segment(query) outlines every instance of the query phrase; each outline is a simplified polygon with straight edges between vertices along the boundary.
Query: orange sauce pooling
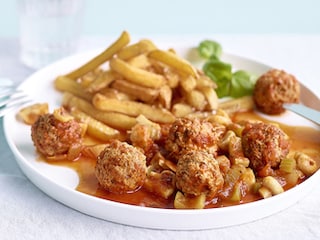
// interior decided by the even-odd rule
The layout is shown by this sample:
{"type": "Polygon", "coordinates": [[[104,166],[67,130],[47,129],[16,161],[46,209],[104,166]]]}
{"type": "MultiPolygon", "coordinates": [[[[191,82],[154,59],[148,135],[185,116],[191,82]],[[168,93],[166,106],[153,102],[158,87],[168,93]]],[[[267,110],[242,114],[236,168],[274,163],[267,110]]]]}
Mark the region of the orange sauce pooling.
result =
{"type": "MultiPolygon", "coordinates": [[[[90,195],[109,200],[127,204],[152,207],[161,208],[173,208],[173,201],[174,196],[168,199],[164,199],[153,194],[147,191],[142,187],[137,191],[132,193],[120,194],[111,193],[101,188],[95,176],[94,171],[96,161],[97,160],[81,156],[80,158],[74,161],[47,161],[48,163],[61,166],[69,167],[75,170],[79,176],[79,183],[76,190],[90,195]]],[[[306,153],[316,161],[319,167],[320,165],[320,131],[311,127],[289,126],[281,123],[277,123],[284,132],[288,135],[291,140],[291,146],[290,151],[301,151],[306,153]]],[[[265,119],[253,112],[243,112],[241,113],[237,113],[233,118],[234,122],[242,120],[252,119],[261,120],[265,122],[271,122],[265,119]]],[[[212,208],[221,207],[240,204],[217,198],[207,204],[205,208],[212,208]]],[[[241,204],[254,201],[261,199],[261,197],[250,192],[242,198],[241,204]]],[[[289,189],[285,186],[285,190],[289,189]]]]}

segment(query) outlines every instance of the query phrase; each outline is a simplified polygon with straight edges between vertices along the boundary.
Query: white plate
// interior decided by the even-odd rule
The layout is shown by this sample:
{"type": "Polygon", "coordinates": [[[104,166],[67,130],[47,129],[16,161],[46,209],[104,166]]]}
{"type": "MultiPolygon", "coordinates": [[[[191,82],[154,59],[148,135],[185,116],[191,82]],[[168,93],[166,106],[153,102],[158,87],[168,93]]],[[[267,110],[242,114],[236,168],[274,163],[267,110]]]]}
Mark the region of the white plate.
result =
{"type": "MultiPolygon", "coordinates": [[[[9,145],[21,169],[34,184],[51,197],[72,208],[89,215],[106,220],[123,224],[149,228],[183,230],[217,228],[245,223],[260,219],[278,212],[290,206],[306,195],[320,179],[319,171],[303,183],[279,195],[266,199],[241,205],[221,208],[198,210],[187,210],[159,209],[129,205],[102,199],[85,194],[75,190],[78,183],[78,176],[73,170],[62,167],[53,166],[37,160],[37,156],[30,135],[30,127],[16,120],[14,112],[4,117],[4,131],[9,145]]],[[[22,83],[19,87],[33,97],[36,102],[48,102],[51,110],[60,105],[62,95],[54,90],[53,81],[56,76],[66,73],[83,63],[100,51],[91,51],[70,57],[53,64],[35,73],[22,83]]],[[[232,63],[234,68],[243,69],[250,71],[258,75],[268,70],[271,67],[240,57],[226,54],[222,57],[228,62],[232,63]]],[[[187,48],[175,48],[178,54],[189,59],[196,65],[202,64],[195,56],[193,51],[187,48]]],[[[311,125],[308,121],[298,117],[289,115],[283,121],[299,125],[311,125]]]]}

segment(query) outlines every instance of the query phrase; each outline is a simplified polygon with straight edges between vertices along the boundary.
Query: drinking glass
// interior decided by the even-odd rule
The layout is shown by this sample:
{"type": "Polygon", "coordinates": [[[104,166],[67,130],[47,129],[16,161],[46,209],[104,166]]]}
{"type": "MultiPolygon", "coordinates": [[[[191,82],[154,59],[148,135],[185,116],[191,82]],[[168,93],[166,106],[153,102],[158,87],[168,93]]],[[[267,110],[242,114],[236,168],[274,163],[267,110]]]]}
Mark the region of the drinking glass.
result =
{"type": "Polygon", "coordinates": [[[18,0],[18,7],[20,31],[20,58],[23,63],[32,68],[37,69],[45,66],[52,62],[71,54],[76,50],[79,40],[82,28],[82,23],[84,4],[84,0],[18,0]]]}

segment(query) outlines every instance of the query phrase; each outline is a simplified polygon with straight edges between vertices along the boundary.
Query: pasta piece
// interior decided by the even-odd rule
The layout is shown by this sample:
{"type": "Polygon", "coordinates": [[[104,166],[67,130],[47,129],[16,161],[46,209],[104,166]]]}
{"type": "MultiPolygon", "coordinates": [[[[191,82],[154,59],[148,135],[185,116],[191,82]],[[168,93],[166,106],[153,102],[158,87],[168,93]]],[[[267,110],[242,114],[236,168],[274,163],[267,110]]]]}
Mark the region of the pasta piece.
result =
{"type": "Polygon", "coordinates": [[[229,157],[231,161],[232,164],[241,164],[245,167],[248,167],[250,162],[248,158],[244,157],[244,154],[242,148],[242,142],[240,137],[236,137],[236,136],[231,138],[228,147],[229,157]]]}
{"type": "Polygon", "coordinates": [[[241,179],[243,182],[243,183],[247,185],[249,191],[250,190],[251,190],[253,186],[256,182],[255,174],[254,173],[252,169],[250,168],[246,168],[242,175],[241,174],[241,179]]]}
{"type": "Polygon", "coordinates": [[[234,202],[240,202],[241,198],[242,200],[241,187],[241,182],[236,182],[233,188],[231,195],[229,199],[234,202]]]}
{"type": "Polygon", "coordinates": [[[227,173],[225,177],[225,185],[233,186],[234,183],[238,181],[241,176],[245,171],[245,167],[241,165],[232,165],[228,172],[227,173]]]}
{"type": "Polygon", "coordinates": [[[157,195],[166,199],[167,199],[176,191],[175,180],[175,173],[169,170],[164,170],[160,173],[158,173],[153,171],[149,171],[146,179],[144,184],[144,188],[145,188],[149,191],[157,195]]]}
{"type": "Polygon", "coordinates": [[[195,197],[193,196],[186,196],[182,193],[179,191],[178,191],[175,196],[174,203],[174,207],[177,209],[203,209],[205,206],[205,194],[201,194],[201,195],[195,197]]]}
{"type": "Polygon", "coordinates": [[[228,151],[229,147],[229,144],[232,138],[236,137],[235,133],[233,131],[229,130],[230,131],[227,131],[223,138],[222,138],[218,144],[220,148],[224,151],[228,151]]]}
{"type": "Polygon", "coordinates": [[[245,167],[249,167],[250,161],[248,158],[244,157],[240,156],[242,157],[238,157],[232,158],[232,164],[237,165],[241,165],[245,167]]]}
{"type": "Polygon", "coordinates": [[[301,170],[306,176],[310,176],[315,172],[317,171],[318,167],[316,161],[307,155],[303,153],[299,152],[297,152],[294,157],[296,159],[297,163],[297,168],[301,170]]]}
{"type": "Polygon", "coordinates": [[[260,188],[259,188],[258,192],[262,198],[263,197],[265,199],[270,197],[272,196],[272,192],[267,188],[266,187],[262,187],[260,188]]]}
{"type": "Polygon", "coordinates": [[[98,159],[97,158],[101,152],[105,149],[108,144],[93,144],[95,145],[85,146],[84,145],[82,152],[84,156],[89,157],[94,159],[98,159]]]}
{"type": "Polygon", "coordinates": [[[297,184],[300,177],[299,172],[298,170],[294,169],[292,172],[285,174],[285,177],[284,175],[287,185],[291,186],[295,186],[297,184]]]}
{"type": "Polygon", "coordinates": [[[220,155],[216,157],[217,162],[218,160],[220,171],[222,171],[223,173],[227,173],[227,172],[230,168],[230,166],[231,164],[229,159],[224,155],[220,155]]]}
{"type": "Polygon", "coordinates": [[[275,178],[271,176],[268,176],[263,178],[263,182],[262,185],[267,188],[271,191],[272,195],[276,195],[281,193],[285,191],[284,190],[280,184],[275,178]]]}
{"type": "Polygon", "coordinates": [[[242,136],[242,132],[244,128],[244,126],[237,123],[232,123],[228,125],[227,128],[235,133],[237,137],[241,137],[242,136]]]}

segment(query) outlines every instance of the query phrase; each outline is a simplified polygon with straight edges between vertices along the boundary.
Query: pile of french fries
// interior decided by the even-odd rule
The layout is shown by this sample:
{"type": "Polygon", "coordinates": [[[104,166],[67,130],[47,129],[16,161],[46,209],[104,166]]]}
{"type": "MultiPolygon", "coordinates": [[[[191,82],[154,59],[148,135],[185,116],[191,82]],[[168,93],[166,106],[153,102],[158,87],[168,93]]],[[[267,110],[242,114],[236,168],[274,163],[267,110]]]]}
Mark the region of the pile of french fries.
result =
{"type": "Polygon", "coordinates": [[[130,130],[136,123],[136,118],[141,115],[153,122],[160,123],[173,123],[177,117],[183,117],[196,112],[211,112],[218,108],[218,100],[215,90],[215,83],[184,59],[178,56],[173,49],[163,50],[159,49],[152,41],[144,39],[130,45],[130,35],[125,30],[119,38],[104,51],[83,65],[71,72],[55,79],[55,87],[60,91],[64,92],[63,105],[69,109],[74,117],[88,124],[88,133],[103,140],[107,140],[121,136],[120,132],[130,130]]]}

